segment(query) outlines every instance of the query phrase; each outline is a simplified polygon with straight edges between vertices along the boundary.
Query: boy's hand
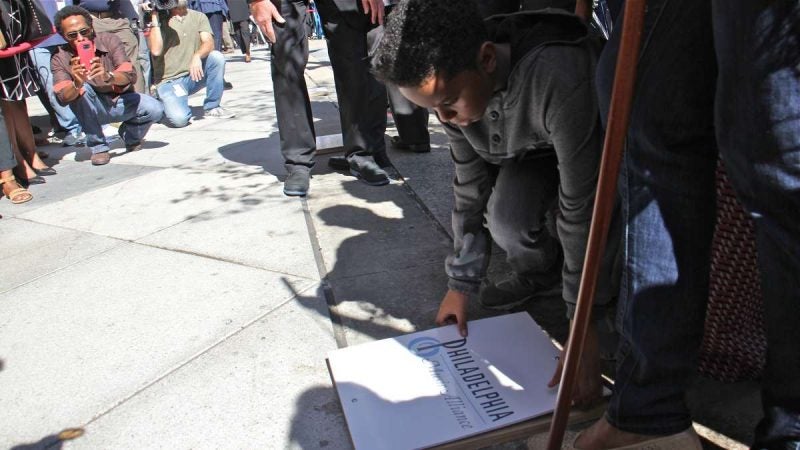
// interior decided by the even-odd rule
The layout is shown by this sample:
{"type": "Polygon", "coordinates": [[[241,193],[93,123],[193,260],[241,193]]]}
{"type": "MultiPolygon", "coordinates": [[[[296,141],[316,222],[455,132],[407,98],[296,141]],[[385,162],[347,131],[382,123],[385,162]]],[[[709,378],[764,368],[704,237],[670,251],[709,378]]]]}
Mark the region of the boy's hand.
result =
{"type": "MultiPolygon", "coordinates": [[[[573,405],[580,408],[588,408],[593,406],[599,402],[602,398],[602,382],[600,366],[600,358],[599,347],[596,329],[593,324],[590,324],[588,329],[584,347],[579,366],[577,379],[573,389],[572,398],[573,405]]],[[[547,387],[553,388],[558,385],[561,379],[567,346],[565,345],[561,353],[556,370],[547,387]]]]}
{"type": "Polygon", "coordinates": [[[280,24],[286,23],[285,21],[279,13],[278,10],[271,0],[259,0],[251,3],[250,8],[251,13],[256,23],[264,33],[267,39],[272,43],[276,43],[276,37],[272,22],[274,21],[280,24]]]}
{"type": "Polygon", "coordinates": [[[436,317],[436,324],[440,326],[451,324],[456,324],[458,328],[459,332],[462,337],[466,337],[468,333],[467,326],[467,314],[466,310],[467,306],[468,296],[464,293],[452,290],[448,290],[440,305],[438,313],[436,317]]]}

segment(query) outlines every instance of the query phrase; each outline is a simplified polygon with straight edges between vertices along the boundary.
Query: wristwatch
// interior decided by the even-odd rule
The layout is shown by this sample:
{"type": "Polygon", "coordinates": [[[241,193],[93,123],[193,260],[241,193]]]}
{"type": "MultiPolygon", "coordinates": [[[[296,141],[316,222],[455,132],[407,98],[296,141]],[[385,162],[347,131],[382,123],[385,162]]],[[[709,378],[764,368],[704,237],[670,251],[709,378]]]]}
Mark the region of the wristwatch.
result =
{"type": "Polygon", "coordinates": [[[113,79],[114,77],[114,73],[112,71],[108,71],[108,77],[105,81],[106,83],[110,83],[113,79]]]}

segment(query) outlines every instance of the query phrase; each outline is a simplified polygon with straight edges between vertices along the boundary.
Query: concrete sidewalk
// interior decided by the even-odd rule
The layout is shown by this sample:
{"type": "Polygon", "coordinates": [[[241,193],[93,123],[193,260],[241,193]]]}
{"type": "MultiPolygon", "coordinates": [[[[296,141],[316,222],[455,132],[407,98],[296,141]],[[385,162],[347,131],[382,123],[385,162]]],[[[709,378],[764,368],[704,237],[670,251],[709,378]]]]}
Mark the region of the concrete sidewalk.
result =
{"type": "MultiPolygon", "coordinates": [[[[228,58],[227,78],[235,87],[224,94],[223,105],[238,115],[232,120],[199,119],[183,130],[154,125],[141,152],[125,154],[120,142],[109,166],[92,167],[85,148],[44,147],[59,174],[31,188],[35,200],[22,206],[0,201],[0,248],[6,250],[0,280],[0,448],[30,443],[39,448],[57,444],[54,435],[67,427],[84,427],[86,435],[63,445],[76,448],[350,448],[346,427],[323,360],[328,351],[343,346],[430,327],[445,283],[441,262],[450,244],[442,226],[400,180],[381,188],[366,186],[350,176],[330,171],[322,156],[314,170],[311,194],[306,200],[282,195],[283,164],[279,149],[267,50],[258,48],[250,65],[234,54],[228,58]]],[[[335,91],[323,41],[313,41],[307,78],[319,137],[340,133],[335,91]]],[[[411,177],[437,178],[431,197],[449,189],[448,151],[437,146],[431,155],[408,155],[426,164],[406,160],[411,177]]],[[[443,217],[449,214],[449,197],[435,199],[431,208],[443,217]]],[[[34,98],[29,107],[35,122],[45,125],[43,110],[34,98]]],[[[200,113],[202,94],[191,99],[200,113]]]]}
{"type": "MultiPolygon", "coordinates": [[[[229,55],[226,77],[235,87],[223,95],[223,106],[238,114],[231,120],[198,119],[187,128],[176,130],[154,125],[141,152],[126,154],[120,142],[109,166],[92,167],[86,148],[45,147],[58,174],[31,188],[35,200],[21,206],[0,200],[0,247],[5,251],[0,277],[0,448],[249,448],[351,448],[347,430],[324,360],[328,350],[432,327],[434,316],[447,284],[442,263],[451,243],[449,237],[452,169],[444,136],[432,121],[434,149],[429,155],[390,151],[397,178],[389,186],[371,187],[327,168],[326,156],[319,156],[307,199],[289,198],[282,195],[283,170],[266,49],[254,50],[252,63],[245,64],[241,55],[229,55]],[[85,435],[61,444],[54,435],[68,427],[84,427],[85,435]]],[[[339,127],[335,90],[323,41],[313,41],[307,76],[318,135],[324,143],[335,142],[339,127]]],[[[566,329],[562,303],[556,299],[532,312],[555,336],[563,339],[566,329]]],[[[35,123],[47,123],[37,99],[28,102],[35,123]]],[[[191,104],[201,113],[202,94],[193,96],[191,104]]],[[[489,313],[474,308],[470,318],[485,317],[489,313]]],[[[505,272],[503,263],[494,262],[492,272],[505,272]]],[[[522,448],[524,443],[510,443],[503,448],[522,448]]]]}

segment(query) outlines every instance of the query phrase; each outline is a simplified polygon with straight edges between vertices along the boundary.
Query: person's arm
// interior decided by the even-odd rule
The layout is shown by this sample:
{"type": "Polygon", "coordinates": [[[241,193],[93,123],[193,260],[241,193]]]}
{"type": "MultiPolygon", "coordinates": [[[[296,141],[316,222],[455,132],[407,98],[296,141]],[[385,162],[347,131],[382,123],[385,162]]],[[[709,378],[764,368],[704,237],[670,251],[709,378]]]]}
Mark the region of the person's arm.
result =
{"type": "Polygon", "coordinates": [[[484,214],[491,191],[492,180],[490,175],[489,164],[478,155],[458,128],[444,123],[442,124],[450,139],[451,155],[455,165],[454,193],[455,201],[452,217],[454,240],[453,253],[446,258],[445,266],[448,277],[448,291],[441,303],[436,320],[439,325],[456,323],[463,337],[467,335],[467,325],[466,304],[469,296],[477,293],[489,260],[490,242],[488,232],[484,226],[484,214]]]}
{"type": "Polygon", "coordinates": [[[276,36],[272,22],[274,21],[277,23],[282,24],[286,22],[280,14],[275,4],[270,0],[248,0],[250,11],[253,18],[257,25],[263,32],[270,43],[276,43],[276,36]]]}
{"type": "Polygon", "coordinates": [[[163,49],[163,38],[161,30],[162,25],[160,22],[159,14],[157,10],[152,10],[150,13],[150,21],[147,26],[150,30],[147,36],[149,50],[152,56],[157,57],[162,55],[163,49]]]}
{"type": "MultiPolygon", "coordinates": [[[[584,47],[554,47],[544,51],[542,57],[558,63],[540,66],[533,78],[534,86],[539,86],[541,104],[550,105],[545,112],[545,127],[548,131],[558,158],[560,179],[559,200],[560,214],[557,220],[558,233],[564,250],[563,297],[567,305],[568,318],[573,318],[586,249],[593,208],[602,150],[603,131],[601,126],[593,78],[595,63],[594,55],[584,47]]],[[[580,364],[580,370],[573,398],[574,405],[584,407],[594,405],[602,396],[599,347],[594,325],[589,328],[580,364]]],[[[605,316],[603,308],[610,299],[609,293],[604,293],[598,288],[593,313],[594,319],[605,316]]],[[[548,386],[553,387],[561,380],[561,361],[548,386]]],[[[598,280],[598,287],[608,284],[610,280],[598,280]]]]}
{"type": "Polygon", "coordinates": [[[366,15],[370,15],[371,23],[382,25],[384,24],[384,18],[385,6],[383,0],[362,0],[362,6],[366,15]]]}
{"type": "Polygon", "coordinates": [[[205,31],[200,31],[200,37],[201,43],[197,51],[192,56],[189,68],[189,72],[190,76],[193,81],[200,81],[204,76],[202,65],[202,61],[214,48],[213,35],[205,31]]]}
{"type": "Polygon", "coordinates": [[[56,54],[51,57],[51,71],[53,78],[53,86],[55,95],[58,101],[62,105],[66,105],[74,101],[84,93],[83,86],[89,76],[84,66],[80,63],[80,59],[76,57],[71,58],[69,66],[65,66],[62,59],[56,54]]]}

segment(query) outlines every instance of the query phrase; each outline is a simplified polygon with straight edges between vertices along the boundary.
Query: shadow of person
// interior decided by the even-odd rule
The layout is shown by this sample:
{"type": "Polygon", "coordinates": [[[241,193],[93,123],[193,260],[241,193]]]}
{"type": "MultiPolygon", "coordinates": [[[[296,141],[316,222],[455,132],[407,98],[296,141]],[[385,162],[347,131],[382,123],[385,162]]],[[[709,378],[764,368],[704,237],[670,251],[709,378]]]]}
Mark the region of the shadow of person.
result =
{"type": "Polygon", "coordinates": [[[68,428],[56,434],[49,435],[34,443],[21,444],[13,446],[10,450],[60,450],[63,446],[64,441],[72,440],[78,438],[84,434],[84,430],[81,428],[68,428]]]}
{"type": "Polygon", "coordinates": [[[301,393],[295,403],[294,413],[291,419],[289,438],[290,448],[336,450],[353,448],[344,417],[336,392],[331,386],[316,386],[301,393]]]}

